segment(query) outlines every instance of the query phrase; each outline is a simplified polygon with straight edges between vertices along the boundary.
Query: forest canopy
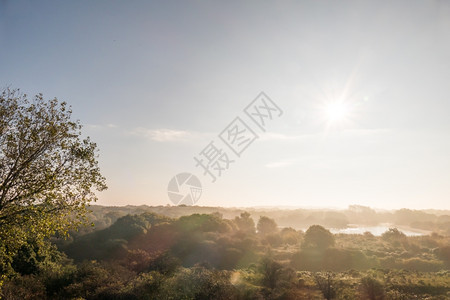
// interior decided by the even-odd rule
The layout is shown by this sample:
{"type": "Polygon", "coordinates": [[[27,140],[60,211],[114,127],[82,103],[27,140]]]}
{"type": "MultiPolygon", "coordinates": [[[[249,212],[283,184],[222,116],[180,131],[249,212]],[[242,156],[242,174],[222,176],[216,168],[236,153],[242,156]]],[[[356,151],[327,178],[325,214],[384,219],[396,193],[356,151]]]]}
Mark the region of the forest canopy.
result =
{"type": "MultiPolygon", "coordinates": [[[[49,299],[328,299],[443,299],[450,294],[450,237],[437,234],[418,236],[407,236],[395,227],[390,229],[380,236],[369,234],[333,234],[326,228],[320,225],[312,225],[305,231],[287,227],[281,228],[274,219],[262,215],[256,223],[248,212],[241,213],[234,218],[226,219],[218,212],[208,214],[198,213],[176,217],[163,216],[153,212],[119,215],[132,207],[95,207],[96,223],[103,224],[117,217],[110,226],[72,234],[70,239],[51,238],[52,245],[45,246],[34,244],[26,246],[13,258],[12,265],[14,272],[5,281],[2,293],[6,299],[30,298],[49,299]]],[[[166,211],[176,210],[180,207],[166,207],[166,211]]]]}

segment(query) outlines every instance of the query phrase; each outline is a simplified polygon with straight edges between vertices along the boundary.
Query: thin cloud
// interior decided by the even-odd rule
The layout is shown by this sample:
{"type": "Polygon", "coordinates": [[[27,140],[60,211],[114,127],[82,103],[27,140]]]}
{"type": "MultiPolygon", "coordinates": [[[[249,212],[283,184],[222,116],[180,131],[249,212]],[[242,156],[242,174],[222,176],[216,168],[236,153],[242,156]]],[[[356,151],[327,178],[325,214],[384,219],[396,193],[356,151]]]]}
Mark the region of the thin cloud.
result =
{"type": "Polygon", "coordinates": [[[118,126],[114,124],[110,123],[108,124],[86,124],[85,127],[89,129],[93,129],[98,130],[112,128],[117,128],[118,126]]]}
{"type": "Polygon", "coordinates": [[[129,133],[132,135],[142,137],[153,141],[160,142],[182,142],[191,141],[199,138],[206,135],[202,133],[190,131],[180,130],[166,129],[168,128],[151,129],[140,127],[134,129],[129,133]]]}

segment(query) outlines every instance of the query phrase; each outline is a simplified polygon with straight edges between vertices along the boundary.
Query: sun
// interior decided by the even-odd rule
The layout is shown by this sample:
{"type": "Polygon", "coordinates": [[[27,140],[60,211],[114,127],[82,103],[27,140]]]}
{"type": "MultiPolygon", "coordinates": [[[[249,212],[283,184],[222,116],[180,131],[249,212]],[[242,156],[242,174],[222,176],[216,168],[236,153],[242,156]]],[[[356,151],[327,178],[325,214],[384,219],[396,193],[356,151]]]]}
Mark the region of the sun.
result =
{"type": "Polygon", "coordinates": [[[348,116],[350,111],[349,107],[346,103],[340,102],[334,102],[327,105],[326,104],[325,111],[326,115],[329,121],[341,121],[345,120],[348,116]]]}

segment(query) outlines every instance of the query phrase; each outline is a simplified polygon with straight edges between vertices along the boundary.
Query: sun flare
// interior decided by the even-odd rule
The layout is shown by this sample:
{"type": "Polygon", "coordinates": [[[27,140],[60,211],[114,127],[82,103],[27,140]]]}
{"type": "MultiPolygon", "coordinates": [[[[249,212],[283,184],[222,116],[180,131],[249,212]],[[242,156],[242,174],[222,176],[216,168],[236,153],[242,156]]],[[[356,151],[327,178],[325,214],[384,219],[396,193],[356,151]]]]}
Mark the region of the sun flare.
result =
{"type": "Polygon", "coordinates": [[[326,114],[329,121],[340,121],[345,120],[349,113],[349,109],[348,105],[342,102],[335,102],[327,105],[325,109],[326,114]]]}

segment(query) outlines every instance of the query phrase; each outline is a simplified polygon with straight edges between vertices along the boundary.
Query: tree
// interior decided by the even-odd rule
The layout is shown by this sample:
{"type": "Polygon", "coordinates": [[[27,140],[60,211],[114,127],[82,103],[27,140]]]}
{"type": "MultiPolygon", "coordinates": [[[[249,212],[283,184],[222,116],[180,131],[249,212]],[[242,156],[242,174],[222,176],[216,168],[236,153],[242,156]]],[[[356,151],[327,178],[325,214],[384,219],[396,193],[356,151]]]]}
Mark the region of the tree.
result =
{"type": "Polygon", "coordinates": [[[262,274],[262,285],[271,289],[275,288],[279,279],[281,271],[283,267],[280,263],[270,258],[266,257],[265,256],[260,263],[260,271],[262,274]]]}
{"type": "Polygon", "coordinates": [[[154,299],[200,299],[198,300],[215,299],[220,300],[237,299],[236,295],[237,291],[236,287],[232,285],[229,279],[230,274],[229,272],[206,268],[200,265],[197,265],[188,269],[181,269],[172,276],[168,277],[163,284],[161,290],[159,297],[155,297],[154,299]]]}
{"type": "Polygon", "coordinates": [[[374,278],[369,276],[365,276],[367,277],[362,278],[360,287],[362,296],[364,299],[375,300],[380,300],[385,299],[385,293],[384,288],[381,282],[374,278]]]}
{"type": "Polygon", "coordinates": [[[281,231],[281,236],[283,243],[293,245],[297,244],[300,240],[300,233],[298,232],[294,229],[290,227],[286,228],[283,228],[281,231]]]}
{"type": "Polygon", "coordinates": [[[323,250],[334,245],[335,242],[333,234],[330,231],[319,225],[313,225],[308,228],[308,229],[305,234],[304,238],[304,242],[306,246],[311,246],[316,248],[320,250],[323,250]]]}
{"type": "Polygon", "coordinates": [[[258,222],[257,227],[258,233],[265,235],[277,232],[278,231],[278,227],[275,221],[272,219],[266,216],[261,216],[258,222]]]}
{"type": "Polygon", "coordinates": [[[325,274],[315,274],[314,278],[316,284],[318,288],[322,293],[325,299],[329,300],[335,298],[337,293],[337,283],[334,278],[334,274],[330,272],[326,272],[325,274]]]}
{"type": "Polygon", "coordinates": [[[248,212],[244,212],[240,214],[240,217],[236,216],[235,218],[235,222],[240,230],[243,232],[248,233],[254,233],[255,231],[255,225],[254,221],[251,216],[248,212]]]}
{"type": "Polygon", "coordinates": [[[66,234],[68,229],[75,227],[86,220],[87,205],[97,199],[94,192],[106,189],[105,179],[100,172],[97,160],[97,146],[87,138],[81,138],[81,123],[71,119],[71,110],[65,102],[60,102],[56,99],[45,101],[42,94],[37,95],[31,100],[17,90],[5,89],[0,95],[0,265],[0,275],[9,271],[12,258],[22,246],[30,240],[41,242],[56,232],[66,234]]]}
{"type": "Polygon", "coordinates": [[[396,228],[389,228],[389,230],[383,233],[382,236],[383,239],[389,241],[398,241],[406,239],[406,235],[402,232],[400,231],[396,228]]]}

